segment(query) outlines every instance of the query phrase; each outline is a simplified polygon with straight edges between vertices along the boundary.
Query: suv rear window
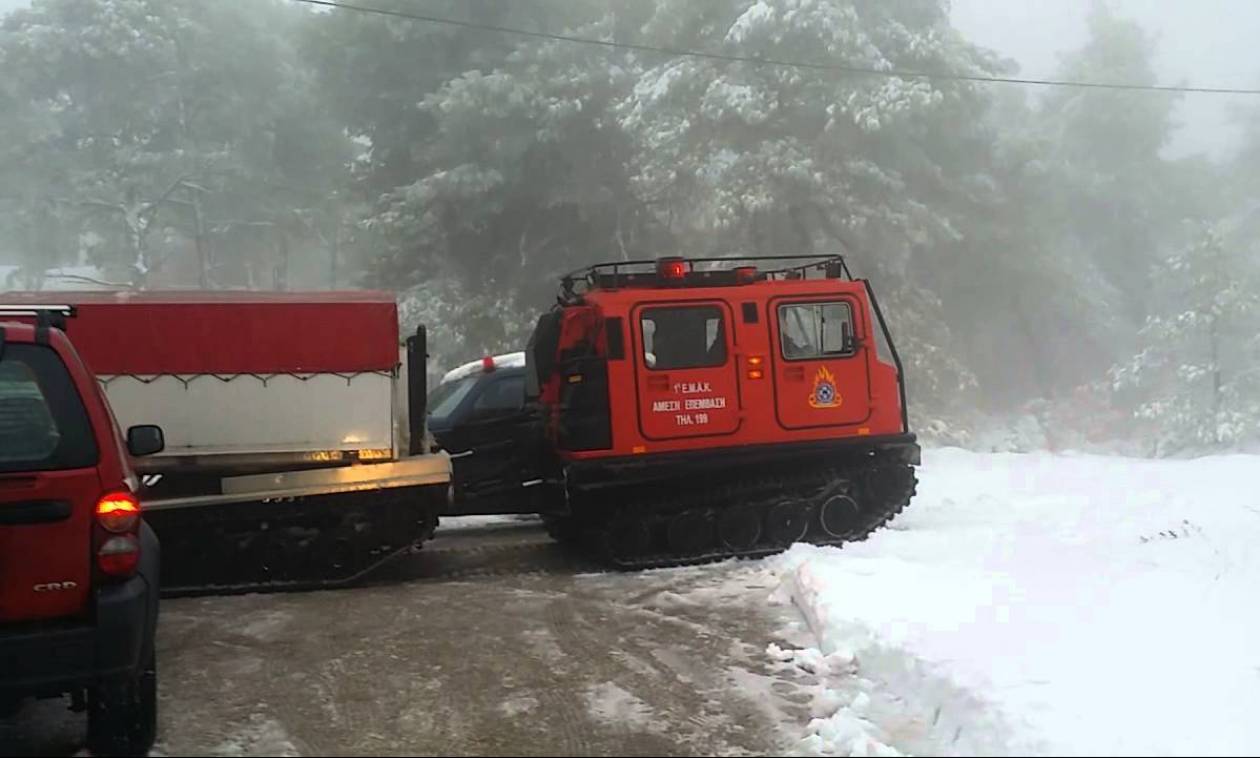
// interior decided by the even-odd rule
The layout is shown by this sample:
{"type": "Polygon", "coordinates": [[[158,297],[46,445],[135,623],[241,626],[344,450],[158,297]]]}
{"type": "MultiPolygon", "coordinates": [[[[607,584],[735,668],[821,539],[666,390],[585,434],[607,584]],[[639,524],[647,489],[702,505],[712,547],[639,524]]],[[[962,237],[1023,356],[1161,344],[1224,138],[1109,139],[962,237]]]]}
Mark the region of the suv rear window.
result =
{"type": "Polygon", "coordinates": [[[86,410],[62,361],[52,349],[43,346],[8,344],[0,357],[0,472],[61,470],[94,466],[99,458],[86,410]]]}

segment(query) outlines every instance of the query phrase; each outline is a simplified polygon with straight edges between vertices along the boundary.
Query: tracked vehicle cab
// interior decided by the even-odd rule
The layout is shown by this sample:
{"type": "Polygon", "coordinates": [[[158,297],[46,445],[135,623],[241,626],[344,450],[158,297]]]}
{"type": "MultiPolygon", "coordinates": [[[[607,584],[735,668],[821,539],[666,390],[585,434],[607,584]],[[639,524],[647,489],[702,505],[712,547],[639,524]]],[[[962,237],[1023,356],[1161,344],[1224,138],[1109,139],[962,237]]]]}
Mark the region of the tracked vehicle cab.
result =
{"type": "Polygon", "coordinates": [[[908,431],[899,361],[867,281],[853,280],[840,257],[827,257],[788,267],[760,269],[744,261],[668,259],[597,266],[564,279],[560,306],[542,318],[529,351],[531,380],[543,405],[551,410],[549,430],[558,450],[575,460],[823,440],[900,437],[908,431]]]}
{"type": "Polygon", "coordinates": [[[919,450],[909,429],[900,362],[869,281],[854,279],[839,256],[794,256],[754,259],[666,259],[600,264],[564,277],[557,306],[540,319],[527,351],[527,394],[536,400],[555,467],[551,478],[562,490],[566,513],[550,518],[555,533],[605,545],[614,562],[657,565],[773,550],[799,538],[830,543],[863,536],[910,500],[919,450]],[[730,485],[730,497],[714,494],[730,485]]]}

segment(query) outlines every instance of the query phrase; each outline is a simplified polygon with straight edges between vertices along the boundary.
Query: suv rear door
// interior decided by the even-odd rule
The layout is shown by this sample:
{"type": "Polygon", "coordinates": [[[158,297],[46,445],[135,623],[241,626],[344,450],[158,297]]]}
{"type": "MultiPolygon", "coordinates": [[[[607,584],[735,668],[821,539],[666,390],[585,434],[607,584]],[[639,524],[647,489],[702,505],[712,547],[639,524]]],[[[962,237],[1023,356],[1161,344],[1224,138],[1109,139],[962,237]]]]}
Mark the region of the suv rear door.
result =
{"type": "Polygon", "coordinates": [[[60,356],[48,345],[0,341],[0,623],[75,615],[86,610],[91,583],[93,509],[102,489],[97,467],[99,451],[89,417],[76,385],[60,356]]]}

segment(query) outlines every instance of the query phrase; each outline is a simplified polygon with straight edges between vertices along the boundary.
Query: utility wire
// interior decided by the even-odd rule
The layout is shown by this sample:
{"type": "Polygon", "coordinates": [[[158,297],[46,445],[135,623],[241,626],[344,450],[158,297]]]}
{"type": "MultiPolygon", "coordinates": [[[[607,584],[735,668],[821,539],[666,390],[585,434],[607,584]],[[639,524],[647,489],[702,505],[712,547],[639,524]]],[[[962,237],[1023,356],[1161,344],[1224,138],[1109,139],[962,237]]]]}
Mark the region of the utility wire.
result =
{"type": "Polygon", "coordinates": [[[835,72],[896,78],[1016,84],[1073,88],[1184,93],[1247,95],[1260,95],[1260,89],[1158,85],[1106,82],[1091,82],[1049,79],[1003,77],[873,68],[826,62],[798,61],[735,55],[663,46],[618,42],[485,24],[410,12],[371,7],[338,0],[291,0],[299,3],[342,10],[399,18],[442,25],[556,41],[680,57],[835,72]]]}

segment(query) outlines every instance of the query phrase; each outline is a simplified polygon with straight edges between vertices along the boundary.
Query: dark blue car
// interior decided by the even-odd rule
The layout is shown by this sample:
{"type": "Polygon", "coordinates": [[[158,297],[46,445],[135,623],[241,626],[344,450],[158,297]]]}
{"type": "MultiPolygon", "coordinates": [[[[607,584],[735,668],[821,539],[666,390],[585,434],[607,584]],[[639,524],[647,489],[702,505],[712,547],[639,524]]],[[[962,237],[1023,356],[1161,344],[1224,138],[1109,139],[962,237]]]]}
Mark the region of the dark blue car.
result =
{"type": "Polygon", "coordinates": [[[526,373],[524,353],[517,353],[484,358],[448,372],[428,397],[428,427],[438,444],[452,456],[455,478],[455,502],[444,515],[534,513],[540,509],[530,490],[541,483],[533,456],[541,450],[541,432],[536,411],[526,400],[526,373]]]}

